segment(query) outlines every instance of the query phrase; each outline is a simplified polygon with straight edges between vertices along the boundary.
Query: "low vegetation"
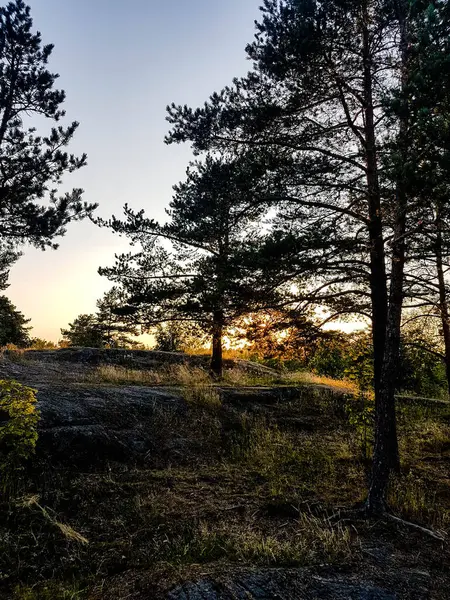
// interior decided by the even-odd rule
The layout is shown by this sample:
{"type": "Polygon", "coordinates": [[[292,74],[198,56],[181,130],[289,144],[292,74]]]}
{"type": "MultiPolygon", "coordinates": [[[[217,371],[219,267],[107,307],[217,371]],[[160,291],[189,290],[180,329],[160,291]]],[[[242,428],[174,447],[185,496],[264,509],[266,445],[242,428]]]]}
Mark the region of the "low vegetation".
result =
{"type": "Polygon", "coordinates": [[[39,413],[36,408],[36,391],[13,380],[0,380],[0,466],[1,488],[3,494],[8,497],[12,493],[17,492],[18,485],[20,480],[20,473],[25,463],[34,453],[38,437],[37,426],[39,419],[39,413]]]}
{"type": "Polygon", "coordinates": [[[107,383],[117,385],[166,385],[189,386],[201,383],[214,385],[239,387],[244,386],[302,385],[321,385],[334,388],[349,393],[357,393],[357,386],[353,381],[344,379],[340,380],[314,374],[303,370],[294,372],[270,370],[248,370],[244,367],[229,368],[224,371],[223,376],[219,383],[203,368],[189,366],[185,364],[172,364],[163,367],[159,366],[151,369],[141,369],[131,368],[115,365],[101,365],[87,375],[87,381],[94,383],[107,383]]]}
{"type": "MultiPolygon", "coordinates": [[[[367,426],[364,438],[363,423],[371,418],[370,399],[346,395],[342,390],[313,386],[295,387],[296,393],[288,399],[267,403],[256,395],[243,404],[229,403],[204,370],[172,364],[157,381],[179,388],[188,403],[185,415],[178,415],[169,406],[154,415],[155,448],[144,467],[112,463],[106,471],[74,472],[56,471],[40,459],[29,473],[27,486],[0,518],[1,539],[0,570],[14,600],[56,599],[165,598],[166,591],[178,582],[197,575],[244,566],[287,567],[344,564],[356,573],[365,571],[367,558],[363,548],[379,544],[380,537],[389,541],[393,553],[401,558],[401,566],[440,572],[446,546],[386,521],[374,525],[336,520],[339,507],[355,505],[362,500],[369,469],[373,427],[367,426]],[[178,458],[158,450],[158,441],[174,438],[182,443],[178,458]]],[[[400,401],[399,416],[403,460],[402,474],[392,481],[388,498],[397,515],[446,535],[450,532],[450,488],[447,469],[450,446],[449,405],[415,400],[400,401]]],[[[154,384],[156,373],[105,365],[90,374],[91,381],[109,385],[154,384]]]]}

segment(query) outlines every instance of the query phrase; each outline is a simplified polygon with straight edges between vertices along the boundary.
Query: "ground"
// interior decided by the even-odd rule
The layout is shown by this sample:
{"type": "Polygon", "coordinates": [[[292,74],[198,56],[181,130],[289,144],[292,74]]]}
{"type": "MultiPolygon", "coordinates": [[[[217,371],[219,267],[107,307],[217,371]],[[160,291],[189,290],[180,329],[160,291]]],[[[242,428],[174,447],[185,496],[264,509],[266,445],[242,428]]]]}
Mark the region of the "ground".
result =
{"type": "Polygon", "coordinates": [[[384,520],[370,522],[340,519],[338,511],[357,505],[366,495],[371,443],[371,400],[356,397],[341,383],[333,387],[312,385],[309,378],[282,379],[278,375],[241,364],[228,372],[225,384],[215,385],[201,369],[201,359],[185,367],[179,357],[170,358],[170,368],[154,355],[112,356],[82,351],[76,354],[41,353],[4,356],[0,366],[1,377],[12,377],[36,388],[42,415],[37,454],[13,497],[3,503],[0,524],[1,597],[17,600],[54,599],[127,599],[264,598],[447,599],[450,582],[448,536],[450,525],[450,405],[406,397],[398,402],[402,473],[391,485],[389,500],[395,515],[433,530],[442,541],[403,524],[384,520]]]}

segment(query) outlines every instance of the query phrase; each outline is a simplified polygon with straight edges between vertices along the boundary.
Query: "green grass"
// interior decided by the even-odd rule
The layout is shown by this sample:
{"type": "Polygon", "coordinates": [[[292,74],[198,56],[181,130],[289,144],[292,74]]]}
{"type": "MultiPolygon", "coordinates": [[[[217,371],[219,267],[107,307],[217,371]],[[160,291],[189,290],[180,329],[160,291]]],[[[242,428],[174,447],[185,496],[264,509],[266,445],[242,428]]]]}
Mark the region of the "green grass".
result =
{"type": "Polygon", "coordinates": [[[67,584],[62,584],[51,580],[44,583],[31,586],[18,586],[14,589],[12,600],[82,600],[86,598],[87,589],[83,590],[76,585],[67,587],[67,584]]]}
{"type": "Polygon", "coordinates": [[[176,564],[209,563],[213,561],[226,560],[233,563],[250,564],[261,566],[297,566],[311,563],[318,559],[330,562],[349,559],[352,554],[351,537],[348,528],[341,525],[332,526],[325,520],[309,515],[302,515],[287,531],[266,533],[255,524],[243,526],[240,522],[231,520],[217,525],[203,521],[188,527],[172,536],[166,534],[158,548],[161,557],[176,564]]]}

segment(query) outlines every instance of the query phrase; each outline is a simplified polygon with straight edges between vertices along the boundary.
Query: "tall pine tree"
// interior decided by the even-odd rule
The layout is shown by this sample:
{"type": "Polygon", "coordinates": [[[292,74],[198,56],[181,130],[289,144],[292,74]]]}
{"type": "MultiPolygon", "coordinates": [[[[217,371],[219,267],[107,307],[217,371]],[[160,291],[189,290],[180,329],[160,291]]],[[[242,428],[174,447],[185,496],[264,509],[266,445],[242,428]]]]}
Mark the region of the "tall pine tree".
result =
{"type": "Polygon", "coordinates": [[[201,109],[171,105],[168,116],[172,129],[167,139],[169,143],[190,141],[195,151],[263,152],[277,162],[282,184],[278,195],[272,198],[286,223],[298,222],[291,230],[302,237],[297,244],[305,256],[320,257],[328,246],[331,268],[322,264],[322,276],[337,285],[340,277],[345,286],[353,279],[363,291],[368,282],[373,329],[376,411],[376,430],[372,479],[366,508],[369,513],[383,512],[390,471],[399,467],[394,393],[400,342],[400,331],[407,252],[415,235],[424,199],[411,179],[417,165],[415,137],[419,115],[415,108],[414,85],[417,63],[414,51],[418,48],[420,25],[425,5],[402,0],[265,0],[255,41],[246,48],[254,67],[249,74],[210,99],[201,109]]]}

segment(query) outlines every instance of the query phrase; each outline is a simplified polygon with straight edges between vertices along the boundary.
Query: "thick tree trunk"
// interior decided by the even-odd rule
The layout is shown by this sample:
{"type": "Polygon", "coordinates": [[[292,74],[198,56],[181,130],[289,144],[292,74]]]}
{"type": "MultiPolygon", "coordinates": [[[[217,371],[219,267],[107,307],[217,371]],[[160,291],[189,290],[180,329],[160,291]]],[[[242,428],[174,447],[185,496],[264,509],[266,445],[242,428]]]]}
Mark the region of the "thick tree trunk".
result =
{"type": "Polygon", "coordinates": [[[371,482],[367,503],[368,513],[377,514],[384,512],[390,473],[394,470],[398,471],[400,467],[396,423],[395,400],[395,390],[400,348],[401,319],[403,299],[405,248],[404,240],[406,199],[402,191],[397,192],[397,221],[394,234],[395,238],[393,251],[391,277],[391,286],[389,302],[388,323],[386,335],[385,351],[382,370],[378,401],[375,408],[375,441],[371,482]]]}
{"type": "Polygon", "coordinates": [[[436,267],[438,279],[439,291],[439,302],[441,317],[445,350],[445,359],[446,373],[449,396],[450,398],[450,335],[449,312],[443,266],[442,247],[442,235],[440,225],[439,211],[436,218],[438,233],[436,243],[436,267]]]}
{"type": "MultiPolygon", "coordinates": [[[[395,214],[394,237],[392,245],[392,258],[390,290],[384,355],[378,397],[375,408],[375,443],[370,487],[366,507],[369,514],[380,514],[385,510],[390,472],[394,470],[398,472],[400,467],[396,422],[395,399],[395,391],[400,349],[401,318],[403,302],[404,270],[406,251],[405,243],[407,200],[402,169],[407,160],[408,150],[408,116],[400,118],[398,137],[401,157],[395,167],[397,174],[395,202],[395,214]]],[[[407,77],[408,50],[406,12],[406,5],[402,0],[398,0],[397,9],[400,31],[400,49],[402,61],[401,87],[405,89],[407,77]]]]}
{"type": "Polygon", "coordinates": [[[374,353],[374,383],[376,400],[379,395],[382,365],[384,356],[387,319],[388,296],[382,219],[381,214],[381,202],[378,169],[378,161],[376,143],[373,91],[373,82],[372,63],[369,24],[370,20],[366,6],[363,10],[362,21],[364,100],[364,124],[366,175],[369,221],[370,257],[370,280],[372,311],[372,329],[374,353]]]}
{"type": "Polygon", "coordinates": [[[210,367],[212,374],[217,378],[221,378],[223,373],[223,319],[224,321],[223,311],[219,310],[214,312],[213,318],[212,355],[210,367]]]}
{"type": "Polygon", "coordinates": [[[372,307],[372,328],[374,359],[374,371],[375,399],[379,394],[386,335],[388,298],[383,231],[383,225],[381,217],[381,206],[380,187],[378,173],[378,160],[376,142],[373,91],[373,79],[369,24],[370,20],[366,6],[363,10],[362,23],[364,98],[364,127],[366,172],[367,194],[369,218],[370,262],[370,283],[372,307]]]}

